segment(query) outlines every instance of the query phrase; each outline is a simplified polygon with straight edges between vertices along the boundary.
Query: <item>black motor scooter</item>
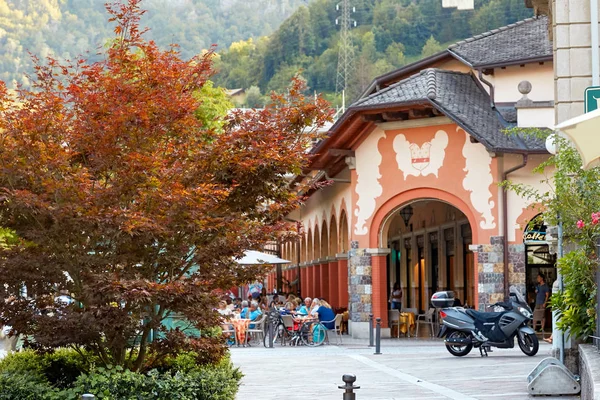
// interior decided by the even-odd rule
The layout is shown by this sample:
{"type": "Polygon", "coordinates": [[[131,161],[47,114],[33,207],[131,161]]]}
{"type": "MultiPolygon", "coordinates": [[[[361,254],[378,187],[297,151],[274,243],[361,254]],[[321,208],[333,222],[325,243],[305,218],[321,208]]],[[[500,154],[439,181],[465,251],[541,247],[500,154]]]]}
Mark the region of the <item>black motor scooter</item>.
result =
{"type": "Polygon", "coordinates": [[[438,292],[433,295],[431,299],[433,305],[438,308],[442,308],[440,315],[443,323],[437,336],[444,338],[447,349],[453,356],[465,356],[474,348],[479,348],[481,356],[487,356],[492,347],[503,348],[513,348],[516,336],[520,348],[526,355],[533,356],[538,352],[539,342],[534,330],[528,325],[532,318],[532,311],[518,291],[511,287],[510,294],[510,301],[506,303],[497,303],[490,306],[503,311],[497,312],[481,312],[460,307],[452,307],[454,300],[454,292],[450,291],[438,292]]]}

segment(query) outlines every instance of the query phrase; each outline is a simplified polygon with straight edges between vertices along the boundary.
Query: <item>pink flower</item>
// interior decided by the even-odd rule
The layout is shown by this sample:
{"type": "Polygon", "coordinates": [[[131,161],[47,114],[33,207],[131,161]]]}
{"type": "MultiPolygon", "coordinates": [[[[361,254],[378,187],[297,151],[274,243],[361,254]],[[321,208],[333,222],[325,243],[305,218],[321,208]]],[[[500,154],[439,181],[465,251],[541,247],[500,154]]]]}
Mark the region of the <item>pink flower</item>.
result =
{"type": "Polygon", "coordinates": [[[600,212],[596,212],[591,214],[592,220],[592,224],[595,225],[599,223],[600,221],[600,212]]]}
{"type": "Polygon", "coordinates": [[[578,222],[577,220],[576,226],[577,224],[577,228],[582,229],[585,227],[585,222],[583,220],[579,220],[578,222]]]}

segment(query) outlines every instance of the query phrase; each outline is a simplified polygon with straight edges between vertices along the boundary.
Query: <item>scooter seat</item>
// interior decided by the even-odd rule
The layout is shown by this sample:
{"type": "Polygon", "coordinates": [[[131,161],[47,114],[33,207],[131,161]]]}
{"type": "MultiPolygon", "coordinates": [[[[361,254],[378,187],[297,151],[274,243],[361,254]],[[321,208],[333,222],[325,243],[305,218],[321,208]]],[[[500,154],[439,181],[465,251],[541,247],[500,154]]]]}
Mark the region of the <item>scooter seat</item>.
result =
{"type": "Polygon", "coordinates": [[[466,309],[465,311],[467,315],[468,315],[475,319],[475,320],[482,321],[486,322],[495,321],[504,313],[500,312],[481,312],[471,309],[466,309]]]}

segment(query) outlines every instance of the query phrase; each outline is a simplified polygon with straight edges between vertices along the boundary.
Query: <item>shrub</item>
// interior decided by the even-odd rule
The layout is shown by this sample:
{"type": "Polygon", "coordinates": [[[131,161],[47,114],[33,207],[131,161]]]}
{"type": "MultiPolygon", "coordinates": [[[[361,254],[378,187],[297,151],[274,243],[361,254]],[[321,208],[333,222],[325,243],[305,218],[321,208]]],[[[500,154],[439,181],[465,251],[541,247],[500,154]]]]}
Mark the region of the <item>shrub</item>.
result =
{"type": "MultiPolygon", "coordinates": [[[[211,365],[173,372],[161,372],[157,370],[153,370],[146,374],[135,373],[118,367],[111,369],[99,368],[88,374],[82,374],[77,380],[71,393],[78,395],[85,393],[91,393],[104,400],[169,400],[173,399],[184,400],[230,400],[234,398],[242,375],[238,369],[233,367],[229,360],[225,360],[215,365],[211,365]]],[[[177,361],[173,365],[180,362],[188,368],[193,356],[176,357],[177,361]]]]}
{"type": "Polygon", "coordinates": [[[61,399],[45,378],[29,372],[24,373],[14,372],[2,372],[0,375],[0,400],[56,400],[61,399]]]}
{"type": "Polygon", "coordinates": [[[59,388],[67,388],[71,386],[82,372],[89,370],[91,355],[86,353],[84,357],[73,349],[62,348],[50,353],[44,355],[44,363],[45,367],[44,374],[51,384],[59,388]]]}
{"type": "Polygon", "coordinates": [[[32,350],[26,350],[24,351],[11,353],[2,359],[0,361],[0,373],[12,375],[27,375],[35,377],[42,378],[45,376],[45,372],[47,368],[47,362],[43,356],[32,350]]]}
{"type": "Polygon", "coordinates": [[[197,362],[198,355],[193,352],[183,353],[167,357],[159,369],[154,369],[145,374],[129,371],[120,366],[112,368],[91,368],[89,372],[84,372],[89,366],[77,351],[70,349],[61,349],[55,352],[41,355],[31,350],[10,354],[0,362],[0,400],[78,400],[83,393],[93,393],[98,399],[111,400],[229,400],[235,398],[242,373],[232,365],[226,356],[218,363],[199,366],[197,362]]]}

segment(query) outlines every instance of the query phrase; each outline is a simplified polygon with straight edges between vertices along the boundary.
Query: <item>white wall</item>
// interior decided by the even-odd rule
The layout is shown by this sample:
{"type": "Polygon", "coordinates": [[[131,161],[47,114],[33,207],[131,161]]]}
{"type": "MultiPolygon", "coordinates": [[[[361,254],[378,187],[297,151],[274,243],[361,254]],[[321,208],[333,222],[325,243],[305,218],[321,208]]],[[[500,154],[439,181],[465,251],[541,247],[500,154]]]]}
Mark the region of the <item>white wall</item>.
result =
{"type": "MultiPolygon", "coordinates": [[[[534,101],[554,101],[554,79],[553,64],[550,62],[545,62],[542,66],[538,63],[526,64],[523,67],[519,66],[511,66],[504,69],[500,68],[496,68],[493,75],[484,75],[483,78],[493,84],[495,89],[495,97],[494,99],[496,103],[513,103],[522,98],[522,94],[518,90],[518,85],[521,81],[526,80],[532,84],[532,89],[528,97],[534,101]]],[[[483,83],[483,87],[488,90],[487,86],[483,83]]]]}

